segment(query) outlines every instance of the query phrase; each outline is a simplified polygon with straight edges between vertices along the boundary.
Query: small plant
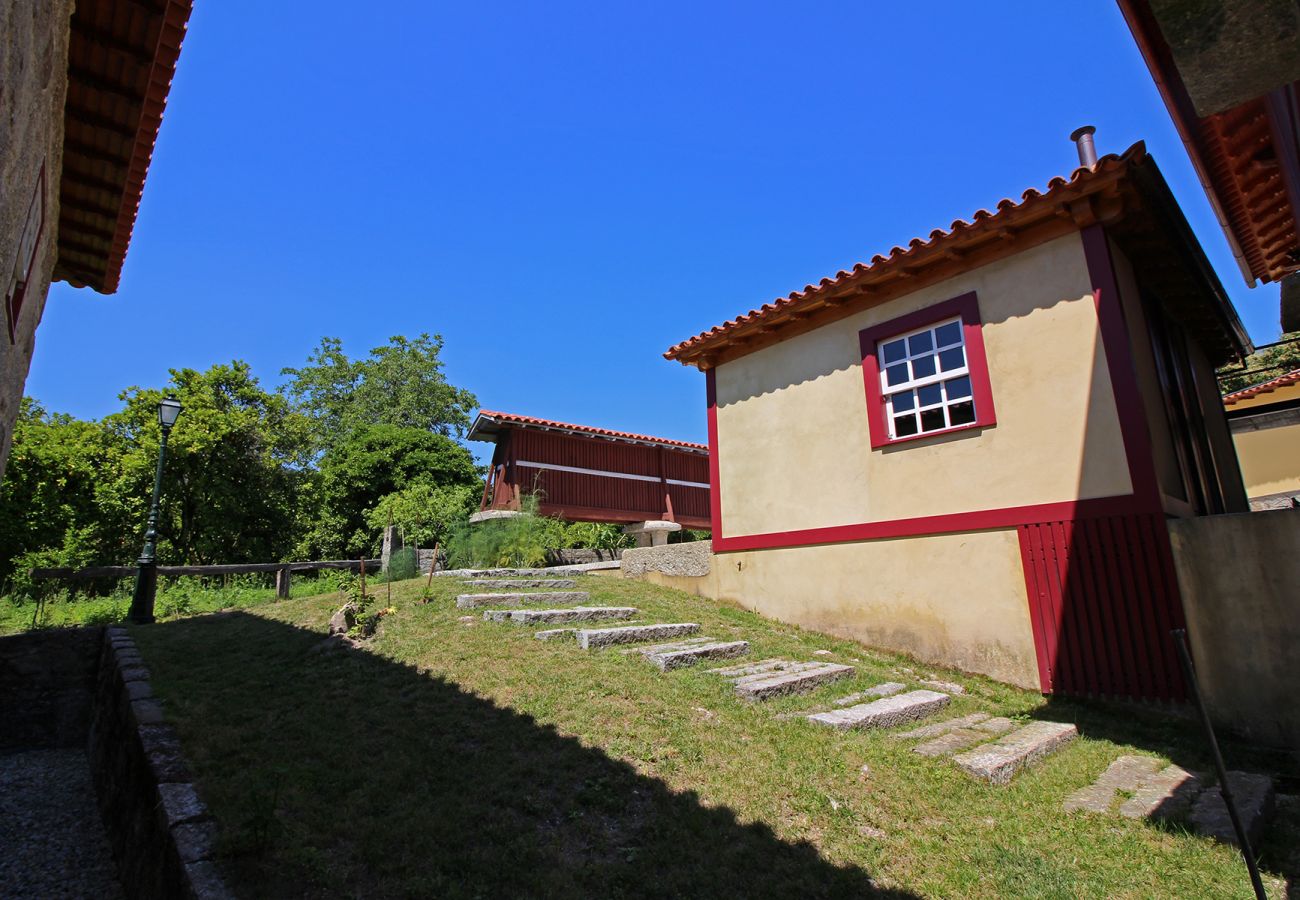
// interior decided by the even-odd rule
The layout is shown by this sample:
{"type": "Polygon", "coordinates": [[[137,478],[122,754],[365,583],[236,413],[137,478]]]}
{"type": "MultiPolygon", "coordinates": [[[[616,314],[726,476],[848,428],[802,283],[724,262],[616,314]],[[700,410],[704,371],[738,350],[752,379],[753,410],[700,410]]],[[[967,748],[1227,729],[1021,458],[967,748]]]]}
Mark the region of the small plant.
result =
{"type": "Polygon", "coordinates": [[[405,547],[391,554],[386,575],[388,581],[399,581],[414,578],[418,575],[418,565],[415,548],[405,547]]]}
{"type": "Polygon", "coordinates": [[[365,583],[364,574],[357,575],[347,572],[339,577],[339,590],[346,600],[345,607],[351,606],[355,622],[348,632],[349,637],[361,638],[373,635],[382,617],[396,611],[394,607],[387,607],[375,610],[376,595],[368,592],[365,583]]]}

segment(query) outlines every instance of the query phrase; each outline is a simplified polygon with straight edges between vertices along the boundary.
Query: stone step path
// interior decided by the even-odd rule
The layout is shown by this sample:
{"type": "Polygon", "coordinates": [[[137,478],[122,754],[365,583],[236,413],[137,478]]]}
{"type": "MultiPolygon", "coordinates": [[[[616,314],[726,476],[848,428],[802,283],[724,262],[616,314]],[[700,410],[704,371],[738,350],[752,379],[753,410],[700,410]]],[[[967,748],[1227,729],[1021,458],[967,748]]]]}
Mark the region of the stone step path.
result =
{"type": "MultiPolygon", "coordinates": [[[[1208,786],[1204,777],[1175,765],[1164,765],[1161,760],[1135,755],[1123,755],[1114,760],[1093,783],[1072,793],[1062,804],[1066,812],[1083,811],[1104,815],[1116,812],[1125,818],[1167,821],[1185,821],[1197,834],[1235,845],[1237,840],[1218,785],[1208,786]]],[[[1229,772],[1229,783],[1243,823],[1252,842],[1258,841],[1272,811],[1275,795],[1273,781],[1269,776],[1242,772],[1229,772]]]]}
{"type": "Polygon", "coordinates": [[[846,706],[853,705],[867,698],[887,697],[906,690],[906,685],[898,682],[886,682],[863,691],[847,695],[833,701],[833,706],[846,706]]]}
{"type": "Polygon", "coordinates": [[[697,633],[701,627],[696,623],[659,623],[644,625],[597,629],[580,629],[574,634],[580,649],[596,649],[623,644],[665,640],[697,633]]]}
{"type": "Polygon", "coordinates": [[[1037,721],[1024,726],[991,743],[980,746],[951,758],[958,767],[974,777],[999,785],[1007,784],[1016,773],[1028,765],[1054,752],[1077,737],[1077,728],[1074,724],[1043,721],[1037,721]]]}
{"type": "Polygon", "coordinates": [[[912,752],[927,757],[950,756],[960,751],[986,741],[992,736],[999,736],[1012,730],[1014,724],[1010,719],[1003,717],[989,718],[971,728],[955,728],[944,734],[923,742],[912,748],[912,752]]]}
{"type": "Polygon", "coordinates": [[[457,595],[455,607],[469,609],[490,606],[518,606],[530,603],[542,602],[549,603],[569,603],[580,604],[589,600],[589,593],[584,591],[557,591],[553,592],[527,593],[478,593],[457,595]]]}
{"type": "Polygon", "coordinates": [[[653,664],[662,671],[666,671],[697,664],[706,660],[734,658],[743,655],[749,651],[749,643],[743,640],[729,641],[718,641],[714,639],[704,639],[689,645],[677,644],[667,644],[644,648],[639,651],[653,664]]]}
{"type": "Polygon", "coordinates": [[[575,607],[537,610],[489,610],[484,612],[483,617],[486,621],[526,625],[608,620],[629,619],[639,611],[635,607],[575,607]]]}
{"type": "Polygon", "coordinates": [[[574,588],[576,581],[571,578],[533,578],[493,579],[489,578],[473,579],[462,579],[463,584],[486,590],[518,591],[531,589],[548,588],[559,590],[574,588]]]}
{"type": "Polygon", "coordinates": [[[836,710],[808,715],[806,719],[818,724],[843,730],[888,728],[926,717],[948,705],[951,699],[949,695],[930,690],[915,690],[836,710]]]}
{"type": "Polygon", "coordinates": [[[783,659],[770,659],[751,664],[708,670],[713,674],[719,674],[733,682],[736,694],[744,700],[761,701],[780,696],[808,692],[824,684],[850,676],[855,670],[853,666],[824,662],[799,662],[783,659]]]}

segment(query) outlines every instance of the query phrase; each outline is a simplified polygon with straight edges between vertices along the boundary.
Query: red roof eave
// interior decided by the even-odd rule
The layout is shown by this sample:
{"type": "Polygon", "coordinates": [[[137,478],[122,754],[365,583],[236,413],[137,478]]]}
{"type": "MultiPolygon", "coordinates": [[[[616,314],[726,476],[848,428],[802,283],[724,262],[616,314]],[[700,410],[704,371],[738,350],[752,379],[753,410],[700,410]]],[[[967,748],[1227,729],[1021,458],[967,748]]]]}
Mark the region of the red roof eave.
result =
{"type": "Polygon", "coordinates": [[[528,416],[481,409],[470,431],[471,439],[482,420],[495,424],[563,431],[579,435],[588,435],[605,439],[680,448],[687,450],[708,453],[707,445],[664,438],[542,419],[528,416]]]}
{"type": "Polygon", "coordinates": [[[1281,388],[1300,383],[1300,368],[1265,382],[1227,394],[1223,398],[1224,406],[1230,406],[1241,401],[1252,398],[1258,395],[1272,392],[1281,388]]]}

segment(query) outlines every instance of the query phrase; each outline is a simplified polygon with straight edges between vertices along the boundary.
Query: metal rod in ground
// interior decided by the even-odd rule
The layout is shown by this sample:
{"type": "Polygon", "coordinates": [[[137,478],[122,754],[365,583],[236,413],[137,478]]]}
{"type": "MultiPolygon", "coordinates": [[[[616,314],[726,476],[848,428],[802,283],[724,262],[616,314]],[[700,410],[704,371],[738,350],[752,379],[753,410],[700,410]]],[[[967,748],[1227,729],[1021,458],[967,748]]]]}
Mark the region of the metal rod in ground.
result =
{"type": "Polygon", "coordinates": [[[1239,847],[1246,864],[1257,900],[1268,900],[1251,844],[1241,821],[1230,789],[1226,769],[1209,715],[1200,692],[1189,650],[1186,641],[1186,629],[1175,629],[1170,632],[1175,642],[1184,673],[1193,697],[1197,705],[1208,740],[1219,783],[1219,788],[1239,842],[1239,847]]]}
{"type": "Polygon", "coordinates": [[[437,564],[440,543],[435,541],[435,546],[432,557],[424,595],[425,599],[428,599],[431,589],[432,580],[437,564]]]}

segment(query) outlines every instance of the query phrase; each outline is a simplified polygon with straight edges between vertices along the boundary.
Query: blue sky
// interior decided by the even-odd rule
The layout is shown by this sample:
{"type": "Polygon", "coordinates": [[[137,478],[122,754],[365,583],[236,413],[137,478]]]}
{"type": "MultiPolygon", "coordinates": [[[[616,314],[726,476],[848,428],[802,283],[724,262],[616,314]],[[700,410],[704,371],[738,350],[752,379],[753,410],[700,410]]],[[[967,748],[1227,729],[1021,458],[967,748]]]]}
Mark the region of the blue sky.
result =
{"type": "Polygon", "coordinates": [[[268,387],[284,367],[301,364],[323,335],[339,336],[354,357],[398,334],[443,333],[449,380],[475,391],[483,407],[691,440],[705,439],[703,375],[660,357],[667,346],[776,297],[1071,170],[1078,162],[1067,135],[1077,124],[1094,123],[1103,154],[1145,139],[1257,343],[1277,336],[1277,288],[1246,288],[1148,72],[1115,3],[605,3],[271,3],[225,0],[196,3],[118,294],[106,297],[60,284],[51,290],[26,391],[52,409],[95,418],[113,411],[127,385],[161,385],[169,368],[245,359],[268,387]]]}

